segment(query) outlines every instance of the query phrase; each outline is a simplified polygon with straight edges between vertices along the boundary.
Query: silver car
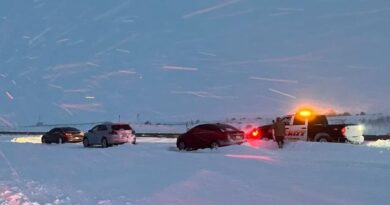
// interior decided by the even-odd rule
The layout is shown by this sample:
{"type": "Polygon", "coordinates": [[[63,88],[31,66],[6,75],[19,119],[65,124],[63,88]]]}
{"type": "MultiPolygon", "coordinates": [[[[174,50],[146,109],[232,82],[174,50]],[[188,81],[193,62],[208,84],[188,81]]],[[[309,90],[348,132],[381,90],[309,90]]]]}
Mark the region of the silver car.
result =
{"type": "Polygon", "coordinates": [[[84,147],[87,147],[95,145],[100,145],[103,147],[107,147],[111,145],[116,145],[120,144],[129,143],[136,144],[136,140],[135,131],[131,128],[129,124],[121,123],[105,123],[103,124],[97,125],[87,132],[84,137],[83,142],[84,147]]]}

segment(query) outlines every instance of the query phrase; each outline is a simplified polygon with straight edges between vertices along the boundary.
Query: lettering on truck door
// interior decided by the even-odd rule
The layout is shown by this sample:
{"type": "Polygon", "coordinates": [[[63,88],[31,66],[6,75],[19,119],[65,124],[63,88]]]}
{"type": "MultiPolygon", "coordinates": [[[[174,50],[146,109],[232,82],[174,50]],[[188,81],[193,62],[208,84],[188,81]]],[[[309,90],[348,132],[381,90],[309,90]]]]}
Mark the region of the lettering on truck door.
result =
{"type": "Polygon", "coordinates": [[[300,119],[293,116],[289,125],[286,126],[286,139],[295,141],[300,140],[306,141],[307,140],[308,128],[308,121],[303,119],[304,120],[300,120],[300,119]]]}

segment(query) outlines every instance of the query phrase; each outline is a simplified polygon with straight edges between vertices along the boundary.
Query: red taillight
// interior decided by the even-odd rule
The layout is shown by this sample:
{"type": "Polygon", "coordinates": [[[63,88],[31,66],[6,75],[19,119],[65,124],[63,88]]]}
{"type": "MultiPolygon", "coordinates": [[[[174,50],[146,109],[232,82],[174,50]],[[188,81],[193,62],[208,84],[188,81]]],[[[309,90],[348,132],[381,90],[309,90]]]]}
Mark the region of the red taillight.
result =
{"type": "Polygon", "coordinates": [[[73,135],[70,133],[65,133],[65,136],[70,137],[73,135]]]}
{"type": "Polygon", "coordinates": [[[341,129],[341,132],[344,136],[346,132],[346,127],[345,127],[341,129]]]}
{"type": "Polygon", "coordinates": [[[259,136],[259,132],[258,129],[256,129],[252,131],[252,136],[254,137],[258,137],[259,136]]]}

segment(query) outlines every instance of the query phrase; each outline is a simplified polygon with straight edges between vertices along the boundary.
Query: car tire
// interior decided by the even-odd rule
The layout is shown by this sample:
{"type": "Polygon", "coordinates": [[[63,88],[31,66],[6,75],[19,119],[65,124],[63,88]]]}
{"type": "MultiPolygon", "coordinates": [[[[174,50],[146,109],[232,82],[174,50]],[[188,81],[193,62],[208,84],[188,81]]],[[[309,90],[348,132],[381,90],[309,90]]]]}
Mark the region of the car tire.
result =
{"type": "Polygon", "coordinates": [[[319,135],[321,136],[316,136],[315,139],[316,142],[326,143],[327,142],[332,142],[328,139],[330,138],[326,135],[319,135]]]}
{"type": "Polygon", "coordinates": [[[88,138],[85,137],[83,140],[83,146],[85,147],[89,147],[90,146],[88,138]]]}
{"type": "Polygon", "coordinates": [[[109,146],[108,142],[106,138],[103,138],[101,142],[101,146],[104,148],[107,148],[109,146]]]}
{"type": "Polygon", "coordinates": [[[329,142],[327,138],[325,137],[320,137],[318,140],[318,142],[323,142],[321,143],[325,142],[329,142]]]}
{"type": "Polygon", "coordinates": [[[210,144],[210,149],[218,149],[220,146],[218,142],[214,141],[210,144]]]}
{"type": "Polygon", "coordinates": [[[46,137],[43,136],[41,139],[41,143],[44,144],[49,144],[47,141],[46,137]]]}
{"type": "Polygon", "coordinates": [[[186,145],[184,141],[179,141],[177,144],[177,148],[181,151],[188,150],[188,147],[187,149],[186,145]]]}

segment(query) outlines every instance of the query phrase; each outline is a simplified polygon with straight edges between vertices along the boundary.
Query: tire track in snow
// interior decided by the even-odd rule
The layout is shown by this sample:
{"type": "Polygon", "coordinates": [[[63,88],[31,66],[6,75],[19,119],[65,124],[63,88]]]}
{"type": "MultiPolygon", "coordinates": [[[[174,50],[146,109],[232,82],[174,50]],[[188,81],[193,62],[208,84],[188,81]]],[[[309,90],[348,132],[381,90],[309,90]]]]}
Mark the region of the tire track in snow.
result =
{"type": "Polygon", "coordinates": [[[14,186],[8,186],[4,183],[0,183],[0,197],[2,204],[16,205],[21,204],[38,204],[34,202],[30,202],[30,201],[26,195],[20,190],[19,186],[23,186],[22,183],[21,179],[19,174],[12,164],[1,149],[0,150],[0,157],[3,158],[7,165],[11,173],[12,179],[11,184],[13,180],[15,184],[14,186]]]}
{"type": "MultiPolygon", "coordinates": [[[[32,181],[28,181],[22,180],[22,178],[16,169],[3,151],[0,148],[0,161],[2,158],[7,165],[12,177],[10,180],[3,181],[2,182],[0,178],[0,205],[37,205],[41,204],[32,200],[29,196],[33,196],[39,194],[42,199],[48,202],[53,201],[47,204],[72,204],[71,199],[67,196],[61,195],[61,190],[57,190],[55,187],[49,188],[44,185],[37,182],[32,181]]],[[[52,148],[46,147],[50,150],[52,148]]]]}
{"type": "Polygon", "coordinates": [[[17,171],[13,166],[2,150],[0,148],[0,157],[2,157],[6,163],[11,173],[11,175],[16,182],[20,183],[21,179],[20,181],[20,176],[17,171]]]}

